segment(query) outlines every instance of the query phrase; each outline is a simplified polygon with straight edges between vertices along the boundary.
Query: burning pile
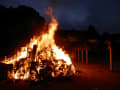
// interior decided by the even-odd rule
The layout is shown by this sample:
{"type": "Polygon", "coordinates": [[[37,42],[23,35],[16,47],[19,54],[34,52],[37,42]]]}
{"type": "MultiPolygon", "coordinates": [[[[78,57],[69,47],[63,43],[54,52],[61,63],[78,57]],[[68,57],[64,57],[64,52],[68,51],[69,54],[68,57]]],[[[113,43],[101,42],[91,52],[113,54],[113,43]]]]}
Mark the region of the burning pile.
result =
{"type": "Polygon", "coordinates": [[[58,23],[54,17],[52,16],[51,22],[48,27],[48,32],[43,34],[40,36],[35,36],[31,39],[30,43],[29,43],[24,47],[22,47],[20,51],[19,51],[13,56],[9,58],[6,58],[2,63],[8,64],[12,64],[13,65],[13,69],[9,71],[8,72],[8,77],[13,80],[19,79],[20,80],[32,80],[36,81],[43,80],[46,78],[51,77],[56,78],[62,76],[71,76],[75,71],[74,66],[73,66],[70,58],[62,49],[62,48],[57,47],[57,45],[55,43],[54,36],[55,32],[57,29],[58,23]]]}

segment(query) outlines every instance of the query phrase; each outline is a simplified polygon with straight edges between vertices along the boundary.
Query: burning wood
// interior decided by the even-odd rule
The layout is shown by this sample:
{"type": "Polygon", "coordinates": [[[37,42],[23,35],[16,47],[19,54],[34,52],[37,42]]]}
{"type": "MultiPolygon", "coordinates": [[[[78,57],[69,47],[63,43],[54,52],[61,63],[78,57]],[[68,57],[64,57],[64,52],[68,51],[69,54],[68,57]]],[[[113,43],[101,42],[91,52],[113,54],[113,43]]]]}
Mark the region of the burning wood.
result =
{"type": "Polygon", "coordinates": [[[6,64],[0,63],[0,82],[2,80],[6,80],[7,78],[7,72],[8,70],[12,70],[12,68],[13,68],[11,64],[6,64]]]}
{"type": "Polygon", "coordinates": [[[55,78],[63,76],[69,76],[75,73],[75,70],[70,58],[68,54],[65,53],[62,49],[63,48],[58,48],[58,47],[55,43],[54,36],[55,32],[57,29],[58,23],[54,17],[52,15],[51,23],[49,24],[48,31],[47,33],[42,34],[42,36],[36,36],[31,39],[30,43],[29,43],[24,47],[21,48],[21,51],[19,51],[12,57],[6,59],[1,62],[7,64],[11,64],[13,65],[13,69],[9,71],[8,72],[8,77],[13,80],[19,79],[22,80],[32,80],[36,81],[43,80],[47,78],[51,78],[51,77],[55,78]]]}

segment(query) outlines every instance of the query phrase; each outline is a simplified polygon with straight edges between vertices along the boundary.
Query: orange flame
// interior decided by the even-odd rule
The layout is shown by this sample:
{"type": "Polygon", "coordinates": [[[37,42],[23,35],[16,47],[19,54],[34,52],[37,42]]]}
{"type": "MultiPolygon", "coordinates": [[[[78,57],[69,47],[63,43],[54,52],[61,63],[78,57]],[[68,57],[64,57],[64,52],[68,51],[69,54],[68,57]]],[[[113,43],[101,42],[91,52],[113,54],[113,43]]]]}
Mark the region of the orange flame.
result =
{"type": "Polygon", "coordinates": [[[13,70],[8,72],[8,77],[11,79],[19,79],[26,80],[28,79],[37,81],[37,80],[41,79],[37,77],[39,76],[36,75],[41,73],[40,70],[46,67],[43,63],[42,60],[46,60],[50,61],[56,66],[55,68],[51,67],[52,68],[55,70],[51,72],[51,76],[53,77],[57,77],[62,71],[63,75],[63,76],[67,76],[69,71],[70,71],[71,74],[75,73],[75,69],[68,54],[65,53],[62,49],[63,48],[58,48],[56,44],[55,43],[54,36],[58,26],[58,23],[56,19],[50,14],[52,17],[51,22],[48,27],[48,32],[41,35],[43,36],[39,37],[41,36],[35,36],[31,39],[30,43],[29,43],[24,47],[22,47],[20,51],[18,51],[15,55],[10,58],[6,58],[2,63],[9,64],[13,64],[13,70]],[[32,66],[31,63],[33,63],[35,62],[38,64],[34,66],[37,68],[31,71],[30,67],[32,66]],[[32,51],[33,53],[34,46],[36,46],[36,49],[34,55],[33,55],[32,51]],[[64,65],[64,67],[61,71],[60,68],[63,66],[61,65],[64,65]],[[70,67],[68,70],[68,66],[70,67]]]}

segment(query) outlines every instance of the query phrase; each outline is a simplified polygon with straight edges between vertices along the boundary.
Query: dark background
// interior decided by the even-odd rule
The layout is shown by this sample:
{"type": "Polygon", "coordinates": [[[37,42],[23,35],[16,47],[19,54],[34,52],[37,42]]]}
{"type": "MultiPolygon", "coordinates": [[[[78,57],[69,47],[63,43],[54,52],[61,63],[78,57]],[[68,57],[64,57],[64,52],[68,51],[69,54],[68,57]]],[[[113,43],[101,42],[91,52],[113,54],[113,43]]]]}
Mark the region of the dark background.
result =
{"type": "Polygon", "coordinates": [[[44,26],[45,20],[43,17],[39,16],[39,13],[34,10],[33,8],[25,6],[20,6],[17,8],[6,8],[0,5],[0,57],[7,56],[10,54],[14,53],[14,52],[17,48],[19,51],[19,48],[25,45],[25,44],[29,42],[30,38],[32,38],[34,34],[38,33],[38,32],[40,33],[42,27],[44,26]]]}
{"type": "Polygon", "coordinates": [[[100,33],[105,32],[116,33],[120,32],[120,11],[119,13],[120,5],[119,6],[120,2],[119,0],[0,0],[0,4],[5,6],[6,7],[18,7],[20,5],[24,5],[29,6],[35,9],[40,15],[46,17],[44,18],[48,18],[44,13],[46,8],[48,8],[48,6],[52,7],[54,11],[54,16],[56,17],[60,24],[59,28],[66,29],[87,29],[90,24],[95,26],[96,27],[98,32],[100,33]]]}
{"type": "MultiPolygon", "coordinates": [[[[22,5],[17,7],[18,8],[12,8],[14,7],[7,8],[2,5],[0,5],[0,13],[1,11],[0,18],[0,43],[1,41],[0,48],[0,58],[4,58],[5,56],[9,56],[15,53],[15,51],[19,50],[20,48],[21,47],[25,45],[29,42],[30,38],[32,38],[34,34],[40,35],[40,33],[47,30],[47,26],[48,24],[47,19],[44,18],[46,17],[40,16],[40,14],[34,8],[22,5]]],[[[68,51],[69,54],[71,54],[71,49],[74,48],[86,48],[86,46],[89,50],[89,59],[91,62],[92,63],[97,63],[97,61],[100,61],[102,63],[109,63],[109,51],[108,46],[112,47],[113,54],[113,58],[114,62],[119,62],[119,53],[120,47],[119,49],[120,41],[120,34],[118,33],[114,33],[104,32],[101,34],[95,26],[90,24],[87,28],[88,29],[77,29],[71,28],[73,29],[69,29],[63,28],[65,29],[57,28],[59,29],[56,33],[55,37],[56,41],[56,44],[60,47],[64,47],[65,50],[68,51]],[[111,43],[109,46],[109,42],[111,43]]]]}
{"type": "Polygon", "coordinates": [[[12,0],[0,0],[0,42],[1,40],[0,49],[0,54],[1,54],[0,58],[4,58],[4,56],[7,56],[11,54],[20,47],[25,45],[35,33],[38,33],[42,32],[42,27],[46,27],[43,24],[48,22],[46,21],[50,21],[50,16],[49,18],[46,14],[45,16],[45,11],[49,5],[53,8],[53,14],[58,21],[59,23],[59,29],[55,36],[56,42],[60,47],[64,47],[68,53],[71,48],[79,47],[82,48],[89,47],[89,58],[90,60],[99,61],[105,61],[105,63],[108,63],[109,57],[108,43],[104,43],[107,41],[111,42],[111,45],[113,53],[113,59],[119,61],[119,54],[120,36],[119,32],[120,26],[119,27],[120,22],[119,18],[120,18],[119,8],[120,8],[119,4],[119,0],[88,0],[74,0],[76,1],[70,0],[48,0],[34,0],[36,1],[28,0],[16,0],[18,1],[12,0]],[[95,41],[96,42],[91,42],[91,41],[95,41]]]}

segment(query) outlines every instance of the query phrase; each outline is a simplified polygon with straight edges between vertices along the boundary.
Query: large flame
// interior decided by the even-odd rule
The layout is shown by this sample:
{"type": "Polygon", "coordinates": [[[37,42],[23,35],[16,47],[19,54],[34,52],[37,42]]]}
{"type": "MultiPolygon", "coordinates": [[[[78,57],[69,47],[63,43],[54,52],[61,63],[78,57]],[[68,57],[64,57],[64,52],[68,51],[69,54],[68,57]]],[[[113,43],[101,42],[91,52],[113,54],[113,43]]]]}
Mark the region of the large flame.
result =
{"type": "Polygon", "coordinates": [[[49,70],[49,75],[52,77],[57,77],[61,75],[64,76],[70,75],[74,73],[75,71],[74,66],[73,66],[70,58],[68,54],[67,54],[60,48],[55,44],[55,41],[54,36],[57,29],[58,23],[56,19],[52,16],[51,22],[50,23],[48,27],[48,32],[43,34],[41,35],[43,36],[34,36],[26,46],[21,48],[21,50],[16,53],[16,54],[9,58],[7,58],[1,63],[9,64],[13,64],[13,70],[8,72],[8,77],[11,79],[16,79],[29,80],[33,80],[38,81],[36,80],[41,80],[44,78],[39,76],[42,74],[42,70],[44,70],[49,64],[49,67],[53,70],[49,70]]]}

